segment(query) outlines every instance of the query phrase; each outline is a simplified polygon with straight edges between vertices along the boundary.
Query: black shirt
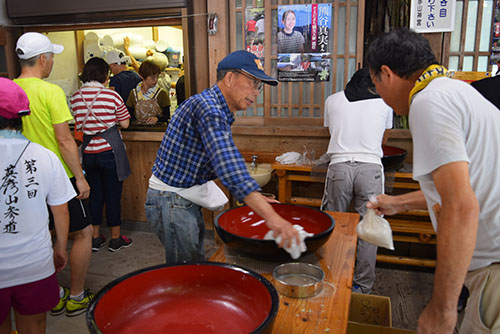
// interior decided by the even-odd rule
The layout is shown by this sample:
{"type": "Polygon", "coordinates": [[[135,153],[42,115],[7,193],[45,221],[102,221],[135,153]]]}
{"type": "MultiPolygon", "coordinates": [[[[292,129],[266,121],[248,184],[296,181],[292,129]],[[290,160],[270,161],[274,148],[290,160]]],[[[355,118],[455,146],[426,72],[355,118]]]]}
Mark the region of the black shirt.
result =
{"type": "Polygon", "coordinates": [[[491,77],[472,82],[471,85],[475,88],[487,99],[492,103],[500,110],[500,76],[494,76],[496,77],[491,77]]]}

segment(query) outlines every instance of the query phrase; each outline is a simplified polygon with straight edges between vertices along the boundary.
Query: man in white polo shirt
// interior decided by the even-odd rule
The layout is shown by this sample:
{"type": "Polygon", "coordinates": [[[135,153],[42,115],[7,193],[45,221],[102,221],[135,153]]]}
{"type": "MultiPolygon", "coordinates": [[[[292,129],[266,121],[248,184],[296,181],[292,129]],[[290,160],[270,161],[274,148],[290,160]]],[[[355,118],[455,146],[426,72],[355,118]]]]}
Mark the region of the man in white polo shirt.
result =
{"type": "MultiPolygon", "coordinates": [[[[329,128],[331,136],[327,152],[330,160],[322,203],[322,210],[346,212],[353,199],[355,210],[363,217],[366,212],[366,204],[371,196],[375,196],[383,193],[384,181],[382,164],[381,159],[383,155],[382,144],[387,142],[389,131],[392,127],[392,111],[376,93],[367,68],[356,71],[344,90],[336,93],[328,97],[325,104],[324,126],[329,128]]],[[[355,272],[353,280],[353,291],[363,293],[370,293],[374,284],[377,246],[358,238],[355,272]]]]}

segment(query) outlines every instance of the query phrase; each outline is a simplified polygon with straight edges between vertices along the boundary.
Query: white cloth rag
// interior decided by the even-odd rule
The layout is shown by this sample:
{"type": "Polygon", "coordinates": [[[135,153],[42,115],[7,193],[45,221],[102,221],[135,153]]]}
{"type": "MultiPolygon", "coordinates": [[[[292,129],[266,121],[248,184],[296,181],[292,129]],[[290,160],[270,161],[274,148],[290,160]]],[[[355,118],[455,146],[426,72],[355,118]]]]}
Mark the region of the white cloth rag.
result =
{"type": "MultiPolygon", "coordinates": [[[[296,224],[292,226],[299,232],[300,245],[297,245],[294,238],[290,247],[284,247],[285,251],[289,253],[293,259],[298,259],[302,253],[306,251],[307,249],[306,245],[304,241],[305,238],[314,236],[314,233],[309,233],[304,230],[302,226],[296,224]]],[[[282,240],[281,234],[276,237],[274,235],[274,231],[271,230],[264,235],[264,240],[273,240],[279,245],[282,240]]]]}
{"type": "Polygon", "coordinates": [[[275,160],[280,163],[283,164],[301,164],[302,162],[302,156],[300,153],[296,152],[288,152],[276,157],[275,160]]]}

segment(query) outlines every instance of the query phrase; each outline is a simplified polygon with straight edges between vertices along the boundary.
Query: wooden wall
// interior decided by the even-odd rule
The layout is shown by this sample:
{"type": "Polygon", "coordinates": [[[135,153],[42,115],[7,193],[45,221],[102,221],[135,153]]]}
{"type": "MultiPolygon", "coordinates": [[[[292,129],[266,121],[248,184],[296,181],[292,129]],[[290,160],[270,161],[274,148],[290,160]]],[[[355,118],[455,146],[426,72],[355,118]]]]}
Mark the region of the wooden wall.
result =
{"type": "MultiPolygon", "coordinates": [[[[329,140],[329,135],[326,128],[319,127],[313,130],[296,127],[290,127],[276,128],[270,132],[265,128],[233,127],[233,138],[246,161],[251,161],[251,155],[258,154],[258,162],[274,162],[276,156],[286,152],[294,151],[302,153],[305,145],[309,151],[314,150],[317,159],[326,151],[329,140]]],[[[149,179],[158,148],[163,137],[163,132],[140,132],[124,131],[123,136],[132,170],[132,175],[124,181],[122,200],[122,219],[136,221],[146,221],[144,210],[149,179]]],[[[388,144],[408,150],[407,162],[412,162],[412,143],[407,130],[392,130],[388,144]]],[[[209,226],[213,219],[213,213],[205,212],[205,218],[209,226]]],[[[271,192],[273,190],[265,190],[271,192]]]]}
{"type": "Polygon", "coordinates": [[[144,209],[144,204],[146,200],[146,195],[148,187],[148,183],[151,173],[152,168],[161,140],[163,133],[159,132],[154,133],[134,132],[123,132],[123,137],[126,147],[127,154],[131,166],[132,174],[124,181],[122,199],[122,220],[146,221],[144,209]]]}

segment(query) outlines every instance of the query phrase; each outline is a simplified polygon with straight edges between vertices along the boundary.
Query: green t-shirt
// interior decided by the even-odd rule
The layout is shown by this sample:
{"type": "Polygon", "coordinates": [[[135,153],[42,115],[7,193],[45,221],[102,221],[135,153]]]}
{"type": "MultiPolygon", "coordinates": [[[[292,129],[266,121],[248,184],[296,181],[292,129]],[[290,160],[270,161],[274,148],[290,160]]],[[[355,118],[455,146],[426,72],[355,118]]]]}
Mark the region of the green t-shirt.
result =
{"type": "Polygon", "coordinates": [[[65,93],[60,87],[56,85],[37,78],[13,79],[26,93],[29,99],[31,114],[22,118],[23,124],[23,135],[31,141],[39,144],[50,150],[56,154],[63,165],[67,174],[70,178],[74,176],[64,160],[60,151],[53,126],[55,124],[60,124],[69,121],[73,119],[72,115],[67,104],[65,93]]]}

